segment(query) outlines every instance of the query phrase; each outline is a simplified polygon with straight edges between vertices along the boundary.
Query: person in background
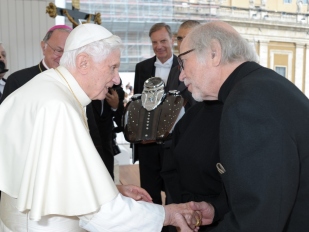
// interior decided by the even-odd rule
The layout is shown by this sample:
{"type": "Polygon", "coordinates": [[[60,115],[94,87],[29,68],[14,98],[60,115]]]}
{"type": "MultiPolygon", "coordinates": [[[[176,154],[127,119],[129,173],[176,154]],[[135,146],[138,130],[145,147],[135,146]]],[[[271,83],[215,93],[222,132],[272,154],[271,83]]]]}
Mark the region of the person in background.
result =
{"type": "Polygon", "coordinates": [[[6,83],[6,79],[4,77],[7,71],[8,71],[7,66],[7,55],[2,43],[0,41],[0,59],[1,65],[0,63],[1,68],[0,75],[0,100],[3,93],[3,90],[6,83]]]}
{"type": "MultiPolygon", "coordinates": [[[[41,73],[8,96],[0,106],[0,126],[6,133],[0,133],[0,189],[3,193],[0,205],[0,228],[7,231],[40,231],[147,231],[152,232],[161,230],[162,226],[170,224],[181,227],[184,232],[197,231],[200,220],[200,214],[190,209],[190,204],[184,204],[163,206],[141,201],[136,201],[120,194],[99,155],[90,137],[85,110],[86,106],[93,100],[104,100],[109,88],[120,83],[119,72],[120,56],[123,45],[120,38],[99,25],[91,24],[81,24],[72,31],[66,41],[60,62],[60,66],[41,73]]],[[[128,189],[127,193],[135,198],[141,197],[144,191],[128,189]]]]}
{"type": "MultiPolygon", "coordinates": [[[[164,180],[167,204],[174,203],[181,203],[193,201],[206,201],[211,203],[216,207],[217,211],[216,217],[210,227],[209,225],[200,227],[199,231],[208,231],[215,227],[229,209],[226,198],[222,197],[221,194],[225,194],[221,178],[219,173],[216,168],[216,164],[220,162],[219,155],[219,139],[220,121],[223,104],[217,100],[207,100],[196,103],[193,99],[193,103],[176,125],[172,134],[172,141],[170,146],[165,146],[164,158],[162,168],[161,175],[164,180]]],[[[179,28],[177,35],[178,48],[180,51],[180,46],[182,41],[192,29],[200,25],[198,21],[189,20],[182,23],[179,28]]],[[[175,69],[178,81],[181,67],[175,69]]],[[[169,232],[176,231],[176,227],[169,227],[169,232]]],[[[182,81],[183,89],[188,89],[182,81]]],[[[192,98],[191,92],[190,97],[192,98]]]]}
{"type": "MultiPolygon", "coordinates": [[[[282,231],[286,232],[309,231],[308,211],[309,201],[309,142],[309,100],[295,85],[286,78],[273,71],[258,64],[258,59],[253,47],[230,25],[221,21],[213,21],[196,28],[188,34],[181,44],[179,62],[182,68],[180,79],[186,84],[196,100],[218,100],[224,103],[220,123],[220,161],[216,166],[221,175],[226,192],[230,210],[216,228],[211,231],[218,232],[234,231],[267,232],[282,231]]],[[[202,202],[195,205],[195,209],[203,210],[203,224],[209,224],[218,210],[210,203],[202,202]]]]}
{"type": "MultiPolygon", "coordinates": [[[[184,83],[179,80],[180,70],[179,66],[176,66],[171,69],[169,76],[170,74],[167,84],[167,89],[172,90],[174,89],[179,91],[181,95],[184,99],[184,106],[186,112],[191,106],[193,106],[196,102],[193,98],[191,93],[188,90],[184,83]]],[[[180,25],[176,36],[178,52],[180,50],[180,46],[182,41],[191,30],[195,27],[200,25],[200,22],[199,22],[195,20],[189,20],[185,21],[180,25]]]]}
{"type": "MultiPolygon", "coordinates": [[[[144,82],[151,77],[160,77],[166,84],[168,81],[169,74],[172,68],[178,66],[177,57],[172,52],[173,43],[174,41],[172,32],[170,26],[164,23],[156,23],[149,29],[149,35],[155,55],[154,57],[147,59],[137,64],[135,69],[134,90],[134,94],[141,94],[144,86],[144,82]]],[[[133,158],[134,162],[139,159],[140,181],[141,185],[151,196],[154,203],[162,204],[161,192],[164,188],[163,180],[160,175],[162,164],[164,150],[162,144],[152,143],[147,144],[132,144],[133,158]]]]}
{"type": "Polygon", "coordinates": [[[68,36],[72,29],[65,25],[57,25],[50,28],[43,39],[41,43],[41,48],[44,56],[40,63],[31,67],[20,70],[13,73],[9,76],[3,93],[3,97],[0,99],[2,103],[6,97],[14,91],[26,83],[38,74],[46,70],[51,68],[55,68],[59,66],[59,62],[62,55],[65,42],[68,36]]]}

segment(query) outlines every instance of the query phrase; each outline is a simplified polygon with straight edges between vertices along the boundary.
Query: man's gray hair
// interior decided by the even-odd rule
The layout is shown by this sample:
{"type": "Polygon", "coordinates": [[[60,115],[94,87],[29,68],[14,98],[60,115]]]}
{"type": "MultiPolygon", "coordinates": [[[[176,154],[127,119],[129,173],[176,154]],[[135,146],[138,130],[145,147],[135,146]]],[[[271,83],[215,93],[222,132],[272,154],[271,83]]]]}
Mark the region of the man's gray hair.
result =
{"type": "Polygon", "coordinates": [[[258,62],[258,57],[255,51],[251,45],[238,33],[234,31],[226,29],[213,23],[207,23],[193,29],[191,33],[187,36],[188,38],[188,44],[192,50],[194,48],[198,58],[201,62],[205,61],[205,51],[212,51],[212,45],[214,41],[219,42],[221,47],[221,63],[224,64],[242,61],[251,61],[258,62]]]}
{"type": "Polygon", "coordinates": [[[117,35],[112,35],[111,37],[98,41],[89,44],[75,50],[69,51],[64,52],[60,60],[60,65],[61,65],[67,68],[76,68],[76,63],[75,63],[77,56],[81,53],[85,53],[92,57],[92,58],[96,63],[100,62],[105,59],[108,55],[117,50],[121,52],[122,51],[124,47],[120,38],[121,37],[115,36],[117,35]]]}

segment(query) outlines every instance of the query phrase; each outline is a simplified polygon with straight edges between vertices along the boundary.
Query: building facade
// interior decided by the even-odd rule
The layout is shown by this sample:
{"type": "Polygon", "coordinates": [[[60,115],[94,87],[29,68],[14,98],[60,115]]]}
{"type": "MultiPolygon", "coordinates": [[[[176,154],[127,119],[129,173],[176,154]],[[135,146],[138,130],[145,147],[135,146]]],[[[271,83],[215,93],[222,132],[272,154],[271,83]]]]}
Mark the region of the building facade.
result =
{"type": "MultiPolygon", "coordinates": [[[[125,45],[125,49],[122,55],[121,71],[130,72],[134,72],[135,64],[154,55],[148,35],[148,31],[153,24],[159,22],[164,22],[170,25],[175,34],[179,26],[184,20],[191,19],[197,20],[203,23],[212,20],[222,20],[227,22],[234,26],[236,30],[254,46],[260,58],[260,64],[266,67],[273,69],[290,80],[309,97],[309,50],[308,46],[309,38],[309,11],[308,0],[241,0],[134,0],[106,0],[102,1],[98,0],[80,0],[80,11],[91,13],[101,12],[102,25],[121,37],[125,45]]],[[[66,0],[66,6],[71,8],[71,1],[66,0]]],[[[173,53],[178,54],[178,52],[175,45],[173,53]]]]}
{"type": "MultiPolygon", "coordinates": [[[[308,46],[309,36],[309,21],[308,0],[80,0],[80,11],[88,13],[101,13],[102,25],[121,37],[125,45],[121,60],[121,72],[134,72],[136,63],[153,56],[150,40],[148,36],[148,32],[153,23],[162,22],[169,24],[175,34],[182,21],[189,19],[194,19],[203,23],[212,20],[220,19],[233,25],[255,48],[260,58],[260,64],[275,70],[290,80],[309,97],[309,50],[308,46]]],[[[43,56],[40,47],[40,43],[49,27],[64,20],[60,16],[56,17],[56,21],[48,16],[45,11],[50,0],[33,0],[29,1],[11,0],[1,0],[0,15],[0,39],[7,51],[9,70],[7,76],[12,72],[37,64],[43,56]]],[[[55,5],[71,9],[71,0],[54,0],[55,5]]],[[[175,42],[174,53],[178,54],[175,42]]],[[[72,24],[66,21],[67,26],[72,24]]]]}

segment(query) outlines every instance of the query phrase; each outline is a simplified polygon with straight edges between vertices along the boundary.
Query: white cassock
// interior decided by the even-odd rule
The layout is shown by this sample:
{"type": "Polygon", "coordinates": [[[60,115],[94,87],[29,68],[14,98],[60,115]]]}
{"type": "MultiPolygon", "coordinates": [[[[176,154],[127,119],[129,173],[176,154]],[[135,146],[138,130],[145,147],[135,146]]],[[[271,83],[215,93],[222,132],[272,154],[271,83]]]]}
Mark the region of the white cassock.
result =
{"type": "Polygon", "coordinates": [[[0,208],[0,231],[64,231],[68,232],[89,231],[161,231],[165,215],[163,206],[142,202],[137,202],[120,194],[95,148],[91,139],[85,119],[85,108],[91,101],[83,91],[68,70],[61,66],[57,68],[62,75],[54,69],[50,69],[38,75],[26,84],[12,93],[0,106],[0,189],[2,193],[0,208]]]}

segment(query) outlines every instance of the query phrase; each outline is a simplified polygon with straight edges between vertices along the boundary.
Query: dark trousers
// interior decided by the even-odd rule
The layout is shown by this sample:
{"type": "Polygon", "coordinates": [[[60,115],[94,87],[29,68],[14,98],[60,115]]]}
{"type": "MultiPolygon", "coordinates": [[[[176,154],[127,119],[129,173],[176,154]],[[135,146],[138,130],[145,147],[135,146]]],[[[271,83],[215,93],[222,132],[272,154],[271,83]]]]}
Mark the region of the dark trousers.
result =
{"type": "Polygon", "coordinates": [[[136,148],[135,148],[138,153],[139,161],[140,177],[141,187],[145,189],[152,197],[154,203],[158,204],[162,204],[161,190],[164,190],[163,187],[164,186],[162,177],[160,175],[162,164],[163,154],[164,150],[163,149],[163,145],[154,143],[150,144],[136,144],[136,148]]]}

